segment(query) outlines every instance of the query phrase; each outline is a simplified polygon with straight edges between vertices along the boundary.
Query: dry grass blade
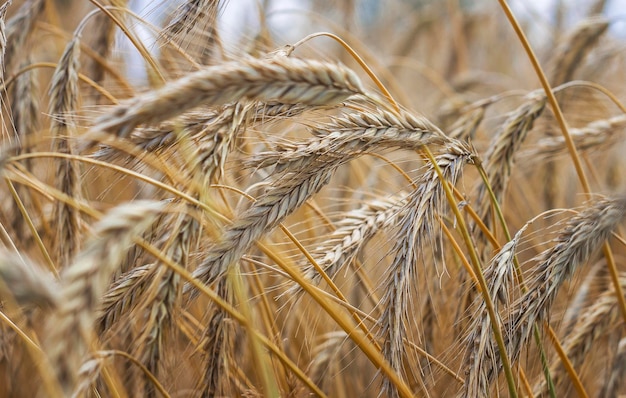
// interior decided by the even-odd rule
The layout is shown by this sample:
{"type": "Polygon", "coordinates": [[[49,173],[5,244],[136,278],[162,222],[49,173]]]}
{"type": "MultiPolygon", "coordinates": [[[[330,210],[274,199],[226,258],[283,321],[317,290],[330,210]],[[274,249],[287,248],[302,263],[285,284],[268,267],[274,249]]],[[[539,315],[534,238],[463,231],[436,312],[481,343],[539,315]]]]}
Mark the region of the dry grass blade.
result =
{"type": "Polygon", "coordinates": [[[144,123],[155,123],[169,119],[200,105],[220,105],[245,99],[267,101],[275,101],[294,104],[323,105],[338,103],[354,94],[362,94],[364,90],[359,79],[354,72],[340,65],[310,60],[305,60],[283,57],[267,59],[251,59],[223,64],[213,67],[208,67],[167,84],[163,88],[135,97],[128,102],[117,107],[97,121],[93,131],[107,131],[123,137],[128,136],[137,125],[144,123]]]}
{"type": "Polygon", "coordinates": [[[145,231],[165,208],[165,202],[137,201],[119,206],[109,212],[95,227],[96,235],[77,256],[73,263],[61,274],[61,296],[58,307],[49,320],[49,330],[44,346],[63,389],[68,393],[72,392],[76,384],[79,368],[91,343],[93,328],[99,306],[110,283],[110,279],[121,263],[134,238],[145,231]]]}
{"type": "MultiPolygon", "coordinates": [[[[428,168],[420,178],[416,189],[407,196],[405,203],[401,210],[403,216],[398,223],[398,231],[392,251],[395,255],[384,282],[384,295],[381,299],[381,304],[384,310],[379,320],[381,327],[381,337],[383,342],[382,353],[399,375],[403,373],[403,358],[406,352],[404,341],[409,317],[409,307],[411,299],[411,287],[418,274],[417,267],[421,260],[425,250],[438,239],[438,216],[442,214],[446,204],[446,197],[440,180],[433,166],[429,164],[428,168]]],[[[447,146],[442,154],[438,155],[435,159],[444,176],[450,184],[454,185],[461,173],[464,165],[472,159],[472,153],[461,144],[447,146]]],[[[383,391],[394,397],[399,393],[386,378],[383,383],[383,391]]]]}

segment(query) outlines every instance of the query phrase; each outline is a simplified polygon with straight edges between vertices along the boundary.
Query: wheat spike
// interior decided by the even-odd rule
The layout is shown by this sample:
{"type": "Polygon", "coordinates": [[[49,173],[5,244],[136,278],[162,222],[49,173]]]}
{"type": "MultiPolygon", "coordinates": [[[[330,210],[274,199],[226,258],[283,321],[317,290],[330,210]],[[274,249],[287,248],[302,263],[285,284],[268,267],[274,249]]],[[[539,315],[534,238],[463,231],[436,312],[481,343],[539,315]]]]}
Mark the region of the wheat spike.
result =
{"type": "MultiPolygon", "coordinates": [[[[406,348],[404,342],[406,335],[405,328],[409,318],[408,311],[412,286],[418,273],[417,267],[420,261],[422,251],[427,250],[427,245],[436,241],[439,228],[437,217],[442,214],[446,201],[442,184],[432,164],[430,164],[418,181],[417,188],[409,194],[401,211],[403,216],[398,223],[398,231],[392,251],[395,255],[384,283],[384,294],[380,301],[384,310],[378,321],[381,325],[382,353],[397,373],[401,374],[403,367],[403,358],[406,348]]],[[[473,154],[461,144],[447,146],[444,152],[438,155],[435,160],[447,182],[454,185],[462,170],[463,165],[471,161],[473,154]]],[[[382,390],[391,396],[396,397],[398,393],[393,384],[385,378],[382,390]]]]}
{"type": "Polygon", "coordinates": [[[243,99],[280,102],[293,104],[324,105],[337,103],[355,94],[362,94],[364,90],[359,79],[354,72],[340,65],[285,57],[277,57],[269,59],[250,59],[222,64],[214,67],[208,67],[167,84],[163,88],[138,96],[115,108],[106,115],[98,119],[92,130],[97,131],[107,131],[123,137],[128,136],[137,125],[144,123],[156,123],[171,118],[201,105],[220,105],[239,101],[243,99]]]}
{"type": "Polygon", "coordinates": [[[166,205],[162,202],[146,201],[137,201],[120,205],[109,212],[95,227],[97,236],[88,243],[69,267],[64,270],[61,276],[61,290],[59,304],[48,322],[49,330],[44,346],[64,391],[71,392],[75,387],[79,368],[91,343],[94,324],[102,298],[110,283],[110,279],[121,263],[134,238],[144,232],[164,209],[166,205]]]}
{"type": "MultiPolygon", "coordinates": [[[[80,50],[78,37],[74,37],[72,41],[67,45],[53,76],[50,92],[50,113],[54,116],[50,127],[53,137],[53,147],[58,153],[73,154],[69,141],[76,133],[74,114],[78,108],[78,98],[79,94],[78,83],[79,56],[80,50]]],[[[80,227],[81,219],[79,210],[62,201],[57,201],[54,212],[57,229],[57,242],[56,249],[58,261],[61,265],[68,265],[80,248],[80,227]]],[[[57,159],[56,183],[59,190],[76,200],[81,198],[81,187],[79,171],[73,161],[66,159],[57,159]]]]}

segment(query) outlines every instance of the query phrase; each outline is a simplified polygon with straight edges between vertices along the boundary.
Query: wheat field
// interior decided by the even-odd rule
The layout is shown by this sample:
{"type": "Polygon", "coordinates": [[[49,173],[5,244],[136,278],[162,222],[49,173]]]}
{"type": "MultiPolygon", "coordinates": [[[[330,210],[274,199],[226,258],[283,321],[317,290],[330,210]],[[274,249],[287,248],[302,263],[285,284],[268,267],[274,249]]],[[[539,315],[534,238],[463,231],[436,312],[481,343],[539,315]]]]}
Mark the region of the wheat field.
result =
{"type": "Polygon", "coordinates": [[[601,16],[607,1],[589,1],[581,17],[571,22],[567,2],[559,2],[556,21],[518,17],[505,1],[340,1],[298,2],[283,12],[298,33],[293,41],[273,23],[280,15],[268,0],[255,2],[255,23],[226,38],[221,16],[236,0],[193,0],[153,3],[156,24],[135,13],[125,0],[8,0],[0,8],[0,76],[2,107],[0,247],[0,397],[616,397],[626,393],[626,237],[626,180],[623,136],[626,125],[626,44],[611,29],[624,21],[601,16]]]}

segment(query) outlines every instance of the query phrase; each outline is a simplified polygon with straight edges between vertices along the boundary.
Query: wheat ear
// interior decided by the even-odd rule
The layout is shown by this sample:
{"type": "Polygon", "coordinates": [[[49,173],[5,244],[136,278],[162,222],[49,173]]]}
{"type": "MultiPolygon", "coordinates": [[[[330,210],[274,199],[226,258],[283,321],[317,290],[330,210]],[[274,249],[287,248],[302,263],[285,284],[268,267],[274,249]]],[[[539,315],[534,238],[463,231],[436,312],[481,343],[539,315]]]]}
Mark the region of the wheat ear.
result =
{"type": "MultiPolygon", "coordinates": [[[[201,382],[202,386],[202,397],[212,398],[219,394],[226,388],[225,381],[229,377],[225,377],[225,362],[227,355],[226,351],[232,348],[232,342],[234,331],[228,315],[222,308],[216,308],[204,332],[202,347],[206,356],[204,370],[201,382]]],[[[227,279],[221,279],[217,285],[216,290],[220,297],[232,302],[230,288],[227,279]]]]}
{"type": "Polygon", "coordinates": [[[557,86],[567,82],[572,79],[574,73],[580,66],[587,53],[590,51],[607,30],[610,22],[604,17],[596,16],[588,19],[579,24],[557,48],[553,56],[554,64],[553,72],[551,78],[551,85],[557,86]]]}
{"type": "Polygon", "coordinates": [[[45,308],[55,308],[59,300],[58,287],[56,282],[52,276],[45,272],[38,266],[28,259],[13,253],[2,251],[0,254],[0,296],[10,296],[21,306],[35,304],[45,308]]]}
{"type": "MultiPolygon", "coordinates": [[[[512,169],[515,155],[526,138],[527,134],[532,128],[535,121],[542,114],[546,104],[546,96],[533,94],[520,107],[510,114],[492,141],[485,157],[484,167],[488,177],[488,182],[498,203],[502,204],[505,192],[512,169]]],[[[487,190],[484,184],[481,184],[478,193],[477,203],[479,207],[478,214],[487,226],[492,226],[492,203],[487,197],[487,190]]]]}
{"type": "MultiPolygon", "coordinates": [[[[505,344],[511,361],[515,361],[520,355],[528,340],[535,323],[548,319],[552,305],[559,289],[566,280],[570,278],[575,270],[586,263],[590,257],[606,240],[621,221],[626,211],[626,198],[596,200],[582,211],[568,220],[551,247],[540,255],[539,263],[534,267],[532,278],[526,279],[528,290],[510,306],[510,309],[502,323],[501,329],[505,334],[505,344]]],[[[500,357],[496,356],[495,363],[485,362],[482,372],[487,376],[486,385],[490,385],[495,380],[500,367],[500,357]]],[[[495,346],[491,349],[496,352],[495,346]]]]}
{"type": "MultiPolygon", "coordinates": [[[[433,136],[440,140],[447,139],[443,134],[427,133],[418,128],[415,140],[410,134],[402,135],[395,129],[387,125],[364,129],[356,122],[354,131],[348,131],[342,118],[336,127],[349,137],[347,146],[341,134],[333,135],[334,139],[342,143],[335,152],[318,153],[307,161],[300,167],[281,169],[279,173],[273,175],[272,185],[240,216],[224,232],[222,242],[215,246],[194,272],[194,276],[207,283],[211,283],[226,272],[228,266],[239,260],[257,239],[277,226],[289,215],[304,204],[308,199],[326,185],[336,170],[342,165],[370,150],[383,149],[390,147],[405,146],[415,148],[430,142],[433,136]]],[[[326,124],[320,131],[333,131],[326,124]]],[[[291,156],[298,158],[299,154],[296,148],[296,154],[291,156]]]]}
{"type": "MultiPolygon", "coordinates": [[[[155,273],[154,283],[157,287],[150,293],[151,300],[142,304],[144,315],[145,323],[141,334],[136,345],[137,357],[155,377],[159,375],[159,365],[165,352],[166,342],[165,338],[167,331],[174,330],[176,307],[179,303],[180,295],[180,276],[169,269],[164,267],[155,273]]],[[[171,232],[167,234],[161,240],[167,240],[167,246],[163,249],[168,257],[175,263],[188,269],[188,259],[191,246],[199,231],[199,226],[196,220],[185,214],[177,214],[169,229],[171,232]]],[[[155,394],[153,383],[146,380],[144,394],[151,397],[155,394]]]]}
{"type": "Polygon", "coordinates": [[[7,0],[0,8],[0,81],[4,82],[5,57],[6,49],[7,49],[6,22],[5,24],[7,9],[11,4],[13,0],[7,0]]]}
{"type": "MultiPolygon", "coordinates": [[[[76,133],[74,114],[78,108],[78,98],[79,94],[78,81],[80,42],[78,37],[74,37],[72,41],[67,45],[53,76],[50,92],[50,112],[53,116],[50,129],[54,138],[53,143],[54,150],[60,153],[69,154],[73,152],[69,141],[76,133]]],[[[78,209],[62,201],[57,201],[54,210],[55,225],[57,226],[56,249],[58,262],[62,265],[69,264],[71,260],[80,249],[80,213],[78,209]]],[[[74,162],[68,159],[57,159],[56,182],[57,188],[62,192],[75,199],[81,199],[81,188],[79,172],[74,162]]]]}
{"type": "MultiPolygon", "coordinates": [[[[591,306],[585,309],[579,317],[578,321],[572,329],[571,333],[566,336],[563,345],[563,349],[572,364],[575,368],[579,367],[583,364],[586,357],[593,348],[593,344],[597,341],[613,327],[620,323],[621,318],[615,290],[611,284],[609,289],[596,298],[591,306]]],[[[550,367],[553,384],[557,385],[567,376],[559,365],[561,361],[554,361],[550,367]]],[[[534,388],[536,394],[541,395],[547,393],[547,386],[544,380],[539,385],[534,388]]],[[[626,288],[626,275],[621,275],[619,280],[622,288],[626,288]]]]}
{"type": "MultiPolygon", "coordinates": [[[[20,75],[16,79],[12,92],[11,109],[11,113],[15,131],[15,146],[17,154],[30,152],[31,144],[31,137],[39,130],[40,120],[39,97],[37,80],[38,76],[35,70],[31,70],[20,75]]],[[[13,213],[12,226],[19,241],[27,241],[28,231],[28,226],[24,221],[17,202],[13,201],[13,213]]],[[[20,198],[25,204],[27,208],[32,201],[28,189],[19,183],[15,188],[20,198]]],[[[27,170],[32,171],[32,161],[28,159],[24,161],[27,170]]],[[[31,59],[27,55],[22,65],[26,66],[31,64],[31,59]]]]}
{"type": "Polygon", "coordinates": [[[620,389],[624,384],[624,379],[626,375],[626,338],[622,338],[619,343],[617,352],[614,358],[608,379],[604,385],[599,395],[602,398],[609,398],[618,396],[620,389]]]}
{"type": "MultiPolygon", "coordinates": [[[[490,389],[490,381],[488,371],[496,366],[499,355],[497,347],[493,344],[494,338],[492,327],[492,321],[488,315],[486,303],[481,296],[475,298],[473,304],[474,313],[473,320],[468,329],[470,332],[468,338],[470,346],[467,352],[464,363],[466,374],[463,396],[472,397],[487,395],[490,389]]],[[[522,236],[529,224],[528,223],[516,233],[514,237],[501,248],[497,255],[493,257],[488,266],[484,271],[484,278],[488,282],[489,296],[499,300],[493,300],[496,315],[501,304],[508,309],[510,305],[510,297],[514,284],[515,267],[514,260],[522,236]]],[[[497,321],[501,324],[501,318],[497,321]]]]}
{"type": "Polygon", "coordinates": [[[102,298],[108,287],[113,274],[118,268],[134,239],[148,228],[165,207],[165,202],[137,201],[123,204],[111,210],[95,227],[96,237],[86,244],[85,248],[79,253],[74,261],[61,275],[61,290],[59,304],[47,323],[49,332],[44,343],[44,347],[56,372],[61,385],[66,393],[72,392],[76,384],[78,371],[91,344],[94,324],[102,298]]]}
{"type": "Polygon", "coordinates": [[[21,49],[24,48],[28,38],[32,32],[35,22],[43,12],[46,4],[46,0],[29,0],[22,4],[18,11],[6,24],[6,43],[4,55],[4,61],[3,65],[5,72],[12,72],[13,66],[17,64],[21,49]]]}
{"type": "Polygon", "coordinates": [[[415,150],[422,146],[435,143],[440,144],[450,141],[439,129],[425,118],[412,115],[406,112],[394,113],[379,109],[369,111],[349,114],[336,118],[330,123],[316,125],[310,132],[317,137],[300,144],[278,146],[276,151],[258,153],[247,162],[250,166],[259,167],[266,167],[275,164],[275,171],[281,172],[287,170],[304,170],[309,167],[313,167],[317,162],[332,161],[341,157],[344,153],[359,154],[365,153],[375,148],[389,148],[398,147],[415,150]]]}
{"type": "MultiPolygon", "coordinates": [[[[324,242],[310,253],[317,263],[331,279],[346,265],[353,261],[361,251],[381,228],[392,228],[396,220],[402,217],[399,207],[404,203],[404,195],[381,199],[375,199],[368,201],[358,209],[342,214],[341,218],[336,225],[337,229],[325,238],[324,242]]],[[[308,265],[303,272],[306,277],[317,284],[321,281],[321,276],[312,265],[308,265]]],[[[301,285],[295,285],[286,295],[298,294],[301,290],[301,285]]]]}
{"type": "Polygon", "coordinates": [[[333,104],[343,100],[354,94],[359,94],[365,92],[360,81],[354,72],[342,65],[284,57],[276,57],[269,59],[250,59],[207,67],[168,84],[161,88],[136,97],[117,107],[96,121],[92,131],[107,131],[123,137],[128,136],[137,125],[144,123],[156,123],[176,116],[200,105],[221,105],[246,99],[296,104],[321,105],[333,104]]]}
{"type": "MultiPolygon", "coordinates": [[[[411,286],[415,282],[422,253],[432,243],[438,239],[438,222],[437,217],[441,215],[447,202],[442,184],[433,165],[429,164],[427,169],[420,178],[416,189],[409,194],[401,211],[403,215],[398,224],[398,231],[392,251],[395,255],[383,283],[385,293],[381,299],[381,305],[384,309],[379,320],[381,327],[380,336],[383,342],[382,353],[396,372],[401,374],[403,370],[403,359],[406,349],[404,342],[406,334],[405,328],[409,318],[408,310],[411,299],[411,286]]],[[[443,153],[434,158],[448,184],[455,185],[464,165],[472,160],[472,154],[463,144],[449,144],[443,153]]],[[[386,378],[383,382],[383,389],[389,396],[396,397],[398,393],[395,386],[386,378]]]]}
{"type": "MultiPolygon", "coordinates": [[[[626,126],[626,115],[620,115],[606,119],[598,120],[592,122],[581,128],[574,128],[570,129],[570,134],[576,146],[579,151],[587,151],[604,147],[619,140],[619,136],[616,131],[626,126]]],[[[556,136],[554,137],[547,137],[539,140],[535,146],[527,151],[520,153],[520,157],[530,157],[534,159],[541,159],[559,155],[566,154],[567,150],[563,136],[556,136]]]]}
{"type": "Polygon", "coordinates": [[[96,323],[98,332],[103,333],[111,328],[118,322],[136,306],[143,292],[147,289],[149,282],[148,276],[152,273],[155,268],[156,263],[151,263],[135,267],[120,276],[110,287],[107,292],[103,295],[101,309],[96,323]]]}

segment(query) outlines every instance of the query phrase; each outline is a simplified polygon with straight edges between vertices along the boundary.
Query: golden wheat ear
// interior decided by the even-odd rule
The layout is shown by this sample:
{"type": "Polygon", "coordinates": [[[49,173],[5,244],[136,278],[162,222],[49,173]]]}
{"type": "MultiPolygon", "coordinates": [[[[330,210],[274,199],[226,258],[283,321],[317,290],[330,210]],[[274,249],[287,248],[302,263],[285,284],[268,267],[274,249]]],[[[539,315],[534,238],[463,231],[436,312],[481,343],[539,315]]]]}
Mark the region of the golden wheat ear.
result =
{"type": "Polygon", "coordinates": [[[122,204],[112,210],[94,227],[96,236],[87,243],[69,267],[63,270],[60,281],[61,289],[59,304],[48,321],[49,331],[44,342],[44,348],[56,373],[62,388],[67,394],[71,394],[76,385],[79,370],[93,342],[93,330],[102,298],[111,281],[111,277],[125,257],[135,238],[145,231],[166,208],[166,203],[162,201],[136,201],[122,204]]]}
{"type": "MultiPolygon", "coordinates": [[[[541,253],[533,270],[531,277],[527,279],[527,289],[518,300],[512,303],[500,328],[505,334],[505,341],[508,356],[513,360],[518,359],[527,344],[534,326],[538,322],[548,320],[557,294],[562,285],[569,279],[578,268],[584,266],[593,254],[603,245],[610,235],[621,223],[626,212],[626,198],[602,199],[588,204],[581,212],[567,219],[558,236],[553,242],[553,246],[541,253]]],[[[483,337],[481,344],[492,347],[485,347],[483,352],[491,353],[491,358],[482,362],[481,368],[469,373],[478,376],[478,384],[473,383],[480,392],[492,385],[498,375],[501,361],[498,349],[492,341],[485,341],[483,337]]]]}
{"type": "Polygon", "coordinates": [[[145,123],[155,123],[169,119],[201,105],[221,105],[245,99],[297,104],[322,105],[338,103],[352,95],[365,93],[362,85],[355,73],[343,65],[284,57],[276,57],[269,59],[249,59],[241,61],[235,61],[211,67],[207,67],[166,85],[160,89],[138,96],[119,106],[97,120],[92,130],[110,132],[122,137],[127,137],[136,126],[145,123]]]}
{"type": "Polygon", "coordinates": [[[59,292],[59,287],[57,282],[52,275],[46,272],[39,266],[30,260],[14,253],[4,251],[0,253],[0,291],[2,296],[13,298],[18,305],[22,306],[26,306],[34,304],[46,308],[56,308],[60,299],[59,292]]]}

